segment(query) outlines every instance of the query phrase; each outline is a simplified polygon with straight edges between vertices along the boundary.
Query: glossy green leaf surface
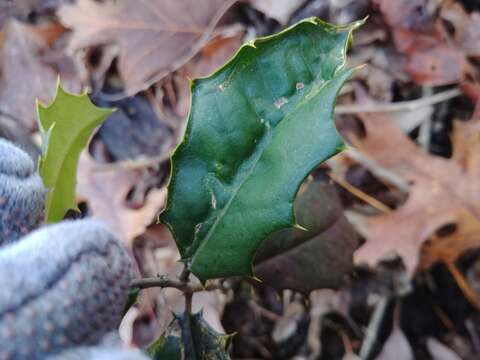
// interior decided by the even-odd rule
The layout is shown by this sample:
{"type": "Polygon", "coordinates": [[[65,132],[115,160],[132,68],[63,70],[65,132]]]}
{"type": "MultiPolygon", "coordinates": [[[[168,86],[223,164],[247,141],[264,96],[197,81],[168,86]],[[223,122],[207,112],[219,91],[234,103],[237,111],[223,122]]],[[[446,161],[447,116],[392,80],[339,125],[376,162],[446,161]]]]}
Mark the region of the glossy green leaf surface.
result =
{"type": "Polygon", "coordinates": [[[78,209],[75,200],[76,177],[78,161],[81,151],[85,148],[90,137],[95,128],[100,125],[113,110],[109,109],[98,108],[92,104],[87,94],[76,95],[66,92],[58,83],[56,95],[52,103],[47,106],[37,103],[37,109],[39,120],[39,125],[42,137],[42,155],[39,161],[39,172],[45,186],[49,189],[46,200],[45,219],[47,223],[60,221],[69,209],[78,209]]]}
{"type": "Polygon", "coordinates": [[[298,189],[304,178],[320,163],[342,150],[344,144],[333,123],[333,110],[338,92],[353,70],[345,68],[346,50],[353,30],[360,22],[344,26],[335,26],[311,17],[294,25],[278,34],[254,40],[242,46],[233,59],[209,77],[194,80],[191,87],[192,101],[184,138],[172,156],[172,169],[167,206],[160,218],[172,231],[183,260],[194,274],[202,280],[237,275],[252,275],[252,259],[260,243],[271,233],[296,225],[293,204],[298,189]]]}
{"type": "Polygon", "coordinates": [[[171,360],[184,360],[184,350],[182,344],[180,335],[177,328],[179,326],[175,323],[171,323],[169,327],[163,335],[157,340],[148,348],[148,353],[152,359],[157,360],[162,360],[166,359],[171,360]]]}
{"type": "Polygon", "coordinates": [[[231,339],[231,335],[221,334],[211,328],[209,324],[205,321],[201,312],[196,314],[183,314],[175,315],[175,318],[164,333],[148,350],[149,355],[156,360],[170,359],[197,360],[209,359],[222,360],[229,360],[230,358],[226,350],[231,339]]]}

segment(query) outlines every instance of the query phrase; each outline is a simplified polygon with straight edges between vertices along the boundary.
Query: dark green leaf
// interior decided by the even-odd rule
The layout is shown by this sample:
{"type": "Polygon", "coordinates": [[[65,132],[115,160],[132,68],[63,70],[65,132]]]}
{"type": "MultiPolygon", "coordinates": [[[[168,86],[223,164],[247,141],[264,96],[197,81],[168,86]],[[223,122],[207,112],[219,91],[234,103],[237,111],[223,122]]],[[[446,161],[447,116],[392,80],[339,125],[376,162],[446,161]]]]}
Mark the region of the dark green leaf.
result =
{"type": "Polygon", "coordinates": [[[346,50],[352,32],[361,22],[344,26],[335,26],[310,17],[278,34],[249,42],[242,47],[233,59],[211,76],[192,81],[192,104],[184,138],[172,157],[172,169],[167,206],[161,218],[171,229],[183,260],[194,274],[202,280],[221,277],[252,274],[252,259],[260,243],[270,234],[281,229],[295,226],[293,203],[300,184],[314,167],[343,149],[344,144],[333,123],[333,110],[338,92],[353,70],[345,68],[346,50]]]}
{"type": "Polygon", "coordinates": [[[76,178],[78,160],[81,152],[86,146],[93,131],[114,110],[99,108],[93,105],[86,94],[78,95],[67,93],[58,82],[56,96],[52,103],[47,106],[37,103],[37,108],[42,139],[42,155],[39,161],[39,171],[45,186],[49,189],[46,200],[45,219],[48,223],[60,221],[69,209],[77,209],[75,198],[76,178]]]}
{"type": "Polygon", "coordinates": [[[192,315],[186,314],[176,315],[174,319],[166,331],[148,350],[149,354],[156,360],[170,359],[174,360],[178,359],[187,360],[202,360],[206,359],[217,360],[229,360],[230,358],[226,350],[231,337],[230,335],[221,334],[212,329],[204,319],[201,313],[192,315]]]}
{"type": "Polygon", "coordinates": [[[269,285],[278,289],[291,289],[301,292],[306,293],[319,288],[335,288],[341,285],[345,275],[353,269],[353,254],[358,246],[358,238],[354,229],[344,217],[340,201],[333,187],[313,180],[303,193],[299,195],[295,203],[295,210],[299,223],[309,230],[289,229],[283,230],[267,239],[260,247],[255,258],[255,272],[260,279],[269,285]]]}
{"type": "Polygon", "coordinates": [[[179,332],[179,328],[178,324],[175,319],[169,326],[169,327],[163,335],[149,347],[148,354],[155,360],[184,360],[184,350],[181,342],[181,338],[179,332]]]}

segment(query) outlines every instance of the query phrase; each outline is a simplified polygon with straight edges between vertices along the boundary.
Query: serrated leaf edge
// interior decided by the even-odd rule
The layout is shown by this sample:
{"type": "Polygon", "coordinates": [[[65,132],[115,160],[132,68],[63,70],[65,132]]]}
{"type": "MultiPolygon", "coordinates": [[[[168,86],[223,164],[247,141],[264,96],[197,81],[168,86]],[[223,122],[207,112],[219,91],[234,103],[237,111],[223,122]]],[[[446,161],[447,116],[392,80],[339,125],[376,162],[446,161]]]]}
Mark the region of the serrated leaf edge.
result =
{"type": "MultiPolygon", "coordinates": [[[[52,133],[55,127],[55,121],[47,130],[42,122],[40,114],[40,109],[47,110],[53,106],[60,93],[70,96],[73,96],[81,99],[86,97],[91,104],[98,109],[106,113],[99,118],[105,118],[116,110],[115,108],[101,108],[94,105],[89,98],[87,89],[83,89],[82,93],[78,94],[73,93],[66,90],[61,86],[61,80],[59,75],[57,78],[55,93],[51,102],[48,104],[43,103],[40,99],[36,98],[35,102],[36,104],[36,109],[38,124],[42,141],[41,147],[42,153],[39,157],[37,167],[38,172],[41,174],[42,165],[45,161],[45,156],[47,155],[49,142],[52,133]]],[[[49,215],[51,207],[51,201],[49,201],[49,195],[55,187],[59,180],[57,180],[53,187],[49,187],[44,183],[44,185],[47,189],[45,205],[45,222],[49,224],[49,215]]],[[[71,209],[77,212],[81,212],[76,204],[71,209]]],[[[64,164],[63,162],[60,168],[63,168],[64,164]]],[[[87,130],[85,128],[81,130],[87,130]]],[[[76,184],[76,178],[75,180],[75,186],[76,184]]],[[[44,182],[43,177],[42,180],[44,182]]]]}
{"type": "MultiPolygon", "coordinates": [[[[189,128],[191,121],[191,115],[194,87],[198,86],[200,82],[209,80],[221,72],[227,67],[233,64],[243,49],[250,47],[256,48],[256,44],[273,39],[306,23],[310,23],[317,26],[322,26],[341,31],[343,30],[348,32],[347,39],[342,50],[342,64],[338,66],[333,76],[335,77],[341,71],[345,70],[347,58],[346,53],[352,41],[353,31],[365,23],[368,17],[362,19],[345,25],[334,25],[324,21],[316,17],[310,17],[292,25],[277,33],[252,40],[243,44],[230,59],[223,65],[210,74],[204,77],[189,79],[190,91],[190,97],[189,112],[187,116],[187,122],[185,126],[182,141],[177,144],[170,157],[170,175],[166,189],[170,189],[175,171],[176,165],[174,159],[178,151],[188,140],[189,128]]],[[[162,214],[171,208],[171,204],[168,192],[164,208],[158,216],[158,222],[163,222],[168,228],[176,240],[176,235],[174,229],[167,221],[163,221],[162,214]]],[[[297,224],[294,207],[292,205],[292,220],[291,227],[304,229],[303,225],[297,224]]],[[[360,65],[355,67],[348,69],[349,73],[345,80],[355,71],[360,69],[365,65],[360,65]]],[[[190,265],[193,261],[194,256],[190,259],[180,259],[190,270],[190,265]]],[[[254,268],[252,259],[249,276],[257,280],[261,280],[254,276],[254,268]]],[[[336,100],[341,87],[339,87],[332,108],[331,118],[333,119],[336,100]]],[[[302,183],[308,175],[308,173],[298,185],[293,197],[294,200],[302,183]]],[[[337,151],[334,155],[342,151],[346,148],[346,144],[342,141],[342,146],[336,149],[337,151]]],[[[339,138],[343,140],[335,126],[334,127],[339,138]]],[[[196,252],[207,242],[205,240],[198,248],[196,252]]],[[[325,82],[320,88],[324,87],[328,82],[325,82]]],[[[207,279],[200,279],[204,283],[207,279]]],[[[322,160],[317,166],[326,160],[322,160]]],[[[215,222],[211,228],[215,228],[215,222]]],[[[207,238],[211,230],[206,235],[207,238]]]]}

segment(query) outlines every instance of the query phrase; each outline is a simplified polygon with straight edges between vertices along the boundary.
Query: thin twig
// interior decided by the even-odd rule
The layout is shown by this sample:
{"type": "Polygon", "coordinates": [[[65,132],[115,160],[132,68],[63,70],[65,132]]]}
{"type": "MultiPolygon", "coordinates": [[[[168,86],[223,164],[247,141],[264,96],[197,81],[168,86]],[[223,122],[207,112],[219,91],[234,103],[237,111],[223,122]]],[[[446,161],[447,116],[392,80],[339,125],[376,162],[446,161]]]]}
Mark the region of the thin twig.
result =
{"type": "Polygon", "coordinates": [[[377,341],[379,329],[385,316],[389,301],[388,297],[384,296],[379,301],[376,306],[373,314],[371,318],[368,326],[366,332],[360,351],[360,359],[364,360],[369,358],[372,352],[377,341]]]}
{"type": "Polygon", "coordinates": [[[457,284],[460,289],[466,298],[470,303],[473,306],[478,310],[480,309],[480,298],[476,292],[471,287],[463,275],[457,267],[452,261],[444,261],[447,267],[457,284]]]}
{"type": "Polygon", "coordinates": [[[344,330],[338,329],[337,332],[339,335],[342,341],[344,349],[346,355],[348,354],[352,354],[354,353],[353,350],[352,342],[351,341],[345,332],[344,330]]]}
{"type": "Polygon", "coordinates": [[[200,283],[190,283],[179,280],[170,279],[164,276],[157,277],[136,279],[131,282],[130,287],[135,288],[143,289],[155,287],[164,288],[174,288],[179,290],[185,293],[192,293],[204,291],[210,291],[224,288],[223,287],[222,284],[217,282],[211,282],[206,284],[205,286],[200,283]]]}
{"type": "MultiPolygon", "coordinates": [[[[431,116],[429,116],[421,123],[417,140],[418,140],[418,142],[424,150],[428,152],[428,150],[430,146],[431,139],[432,121],[431,116]]],[[[423,87],[423,94],[427,96],[432,96],[432,88],[430,87],[423,87]]]]}
{"type": "Polygon", "coordinates": [[[382,103],[376,102],[372,103],[344,105],[337,105],[335,112],[337,114],[352,114],[366,112],[390,112],[409,111],[443,102],[461,95],[462,93],[458,88],[454,88],[429,96],[428,96],[413,100],[390,103],[382,103]]]}
{"type": "Polygon", "coordinates": [[[150,157],[144,157],[136,159],[130,160],[118,161],[110,163],[96,165],[93,170],[98,172],[105,171],[109,171],[116,170],[120,168],[130,170],[134,170],[157,166],[170,158],[171,152],[170,150],[156,156],[150,157]]]}
{"type": "Polygon", "coordinates": [[[445,327],[447,329],[452,332],[456,331],[455,330],[455,326],[448,316],[442,309],[441,307],[436,304],[432,304],[432,308],[434,312],[445,327]]]}
{"type": "Polygon", "coordinates": [[[344,153],[345,155],[361,164],[371,171],[373,175],[395,186],[403,192],[408,193],[410,188],[408,182],[396,174],[378,165],[375,161],[361,153],[357,150],[353,148],[348,148],[344,153]]]}
{"type": "Polygon", "coordinates": [[[133,280],[130,285],[131,288],[137,288],[142,289],[154,287],[167,288],[175,288],[181,291],[185,291],[188,286],[185,282],[168,278],[164,276],[160,276],[158,277],[145,278],[137,279],[133,280]]]}
{"type": "Polygon", "coordinates": [[[384,213],[391,213],[392,209],[384,204],[373,197],[364,192],[360,189],[333,173],[329,171],[329,175],[331,179],[351,193],[355,196],[371,206],[376,209],[384,213]]]}

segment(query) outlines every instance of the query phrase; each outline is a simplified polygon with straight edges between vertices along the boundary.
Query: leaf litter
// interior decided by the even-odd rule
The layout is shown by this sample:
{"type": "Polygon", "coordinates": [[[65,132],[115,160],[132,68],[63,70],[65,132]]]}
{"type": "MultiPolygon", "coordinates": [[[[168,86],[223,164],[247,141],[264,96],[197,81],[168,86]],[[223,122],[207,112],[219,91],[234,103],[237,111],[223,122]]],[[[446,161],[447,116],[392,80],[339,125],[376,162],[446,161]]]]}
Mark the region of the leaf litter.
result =
{"type": "MultiPolygon", "coordinates": [[[[460,0],[337,1],[329,0],[276,1],[256,0],[241,2],[215,0],[138,2],[78,0],[73,2],[53,1],[18,1],[0,5],[0,136],[12,137],[33,147],[39,142],[34,107],[36,97],[47,103],[52,99],[58,75],[66,88],[77,93],[87,87],[100,102],[113,103],[121,98],[123,124],[113,122],[92,138],[89,153],[84,153],[80,161],[78,199],[83,215],[104,219],[131,248],[143,276],[178,273],[178,253],[167,230],[154,222],[164,204],[166,180],[169,172],[168,157],[181,135],[190,102],[189,79],[207,75],[227,61],[244,41],[275,32],[307,16],[317,16],[335,23],[346,23],[370,15],[366,25],[357,32],[350,53],[351,65],[367,64],[342,91],[337,108],[337,125],[355,150],[337,157],[315,171],[308,182],[320,183],[317,198],[334,191],[336,220],[327,230],[342,222],[327,243],[337,246],[329,259],[322,236],[311,229],[293,248],[280,232],[286,248],[263,249],[259,256],[277,249],[275,256],[257,264],[259,274],[264,274],[264,282],[233,278],[225,282],[222,290],[196,295],[194,310],[205,309],[205,319],[216,331],[237,333],[228,349],[232,358],[293,359],[362,359],[362,349],[371,341],[370,359],[475,359],[479,351],[479,286],[480,210],[480,133],[478,112],[474,113],[475,102],[479,99],[480,6],[474,1],[460,0]],[[123,100],[126,94],[141,98],[141,107],[136,100],[123,100]],[[344,264],[337,267],[340,251],[344,264]],[[144,129],[152,129],[152,141],[144,129]],[[305,271],[307,263],[316,271],[305,271]],[[321,265],[331,264],[325,272],[321,265]]],[[[181,308],[179,292],[153,289],[145,293],[133,312],[126,333],[131,344],[146,347],[171,323],[171,310],[181,308]]],[[[306,214],[318,219],[328,218],[321,210],[309,210],[298,202],[306,214]]],[[[279,109],[289,105],[280,97],[274,101],[279,109]]],[[[324,203],[311,197],[313,209],[324,203]]],[[[298,82],[294,91],[302,91],[305,84],[298,82]]],[[[292,239],[302,235],[298,229],[292,239]]]]}

